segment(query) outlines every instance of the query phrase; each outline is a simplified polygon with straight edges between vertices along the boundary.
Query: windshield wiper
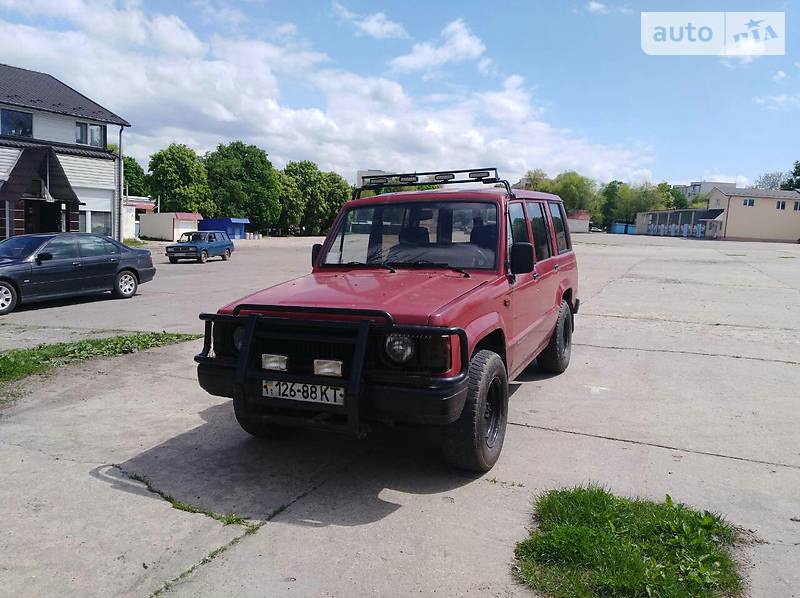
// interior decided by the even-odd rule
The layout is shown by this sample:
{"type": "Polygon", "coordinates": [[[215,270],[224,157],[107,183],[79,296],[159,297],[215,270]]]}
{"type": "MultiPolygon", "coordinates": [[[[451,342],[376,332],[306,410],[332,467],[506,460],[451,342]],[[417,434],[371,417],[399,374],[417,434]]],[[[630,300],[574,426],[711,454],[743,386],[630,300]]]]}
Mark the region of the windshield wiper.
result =
{"type": "Polygon", "coordinates": [[[355,261],[351,261],[339,265],[355,267],[374,267],[383,268],[388,270],[392,273],[395,273],[395,268],[385,262],[381,262],[367,263],[355,261]]]}
{"type": "Polygon", "coordinates": [[[402,262],[382,262],[386,265],[396,267],[408,267],[431,268],[437,268],[448,269],[458,273],[463,274],[464,278],[470,278],[471,276],[467,271],[462,268],[450,265],[450,264],[442,262],[432,262],[425,260],[414,260],[416,261],[402,262]]]}

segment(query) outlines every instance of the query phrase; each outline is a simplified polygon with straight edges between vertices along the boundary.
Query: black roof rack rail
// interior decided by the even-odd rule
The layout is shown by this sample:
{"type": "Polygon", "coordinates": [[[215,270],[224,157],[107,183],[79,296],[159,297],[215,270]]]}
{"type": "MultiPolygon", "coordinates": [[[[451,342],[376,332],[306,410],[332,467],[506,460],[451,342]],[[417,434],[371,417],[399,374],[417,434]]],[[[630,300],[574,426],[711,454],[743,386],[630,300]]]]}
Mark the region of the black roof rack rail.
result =
{"type": "Polygon", "coordinates": [[[433,184],[459,184],[479,182],[485,184],[503,184],[510,198],[515,197],[509,182],[499,177],[496,167],[487,168],[460,170],[422,172],[408,173],[385,173],[362,176],[362,186],[354,188],[352,200],[360,198],[362,191],[371,190],[379,190],[386,186],[399,187],[414,187],[433,184]]]}

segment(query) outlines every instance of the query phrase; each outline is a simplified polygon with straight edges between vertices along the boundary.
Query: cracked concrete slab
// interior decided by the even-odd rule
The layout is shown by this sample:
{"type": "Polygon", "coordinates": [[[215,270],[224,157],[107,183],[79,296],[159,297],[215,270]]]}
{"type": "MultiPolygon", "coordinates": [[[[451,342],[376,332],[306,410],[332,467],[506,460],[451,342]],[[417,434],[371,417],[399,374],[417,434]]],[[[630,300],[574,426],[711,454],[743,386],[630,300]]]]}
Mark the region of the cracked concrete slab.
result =
{"type": "MultiPolygon", "coordinates": [[[[447,469],[440,460],[435,432],[381,429],[365,442],[301,431],[274,442],[259,442],[238,429],[229,401],[208,396],[197,387],[192,359],[199,342],[78,365],[21,384],[22,398],[0,413],[0,501],[7,515],[0,537],[0,595],[146,595],[155,591],[195,596],[240,595],[528,595],[511,573],[514,543],[525,536],[534,494],[553,487],[596,481],[619,493],[661,499],[665,494],[696,507],[719,511],[758,539],[741,547],[753,596],[795,596],[800,583],[796,567],[800,538],[797,490],[800,486],[800,442],[797,437],[798,327],[800,247],[779,244],[723,243],[601,235],[576,236],[584,304],[578,319],[571,367],[563,376],[549,377],[530,367],[514,384],[507,444],[496,468],[486,476],[466,477],[447,469]],[[111,465],[149,481],[161,494],[214,513],[244,515],[265,525],[245,537],[243,526],[224,526],[208,516],[180,511],[111,465]]],[[[76,318],[76,334],[125,329],[199,331],[198,312],[217,308],[235,296],[306,271],[313,239],[274,240],[238,251],[230,263],[209,268],[161,264],[159,278],[132,302],[90,301],[30,309],[3,319],[3,325],[46,328],[56,308],[61,319],[76,318]],[[216,282],[212,294],[197,294],[198,284],[207,289],[209,276],[216,282]]]]}

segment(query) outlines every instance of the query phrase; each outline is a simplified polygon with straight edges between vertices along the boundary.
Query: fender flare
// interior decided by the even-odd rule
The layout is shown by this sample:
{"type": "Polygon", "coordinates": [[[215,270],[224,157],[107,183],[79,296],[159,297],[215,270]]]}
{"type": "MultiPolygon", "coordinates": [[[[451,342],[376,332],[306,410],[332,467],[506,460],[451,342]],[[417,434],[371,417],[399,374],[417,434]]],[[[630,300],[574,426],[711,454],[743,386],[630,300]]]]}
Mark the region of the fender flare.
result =
{"type": "MultiPolygon", "coordinates": [[[[500,317],[497,312],[489,312],[470,322],[465,328],[468,340],[468,356],[472,356],[475,348],[483,339],[496,330],[501,330],[505,340],[505,335],[500,317]]],[[[507,353],[507,346],[503,348],[507,353]]]]}

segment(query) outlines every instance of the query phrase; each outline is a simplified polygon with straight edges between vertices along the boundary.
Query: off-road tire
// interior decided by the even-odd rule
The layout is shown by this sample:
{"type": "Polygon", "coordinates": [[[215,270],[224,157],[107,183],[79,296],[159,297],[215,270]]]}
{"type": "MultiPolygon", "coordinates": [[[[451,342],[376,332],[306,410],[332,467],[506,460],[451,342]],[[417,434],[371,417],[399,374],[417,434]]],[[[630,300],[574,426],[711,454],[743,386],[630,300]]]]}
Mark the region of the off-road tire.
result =
{"type": "Polygon", "coordinates": [[[231,256],[231,253],[229,248],[226,248],[223,253],[222,256],[222,260],[225,261],[229,260],[231,256]]]}
{"type": "Polygon", "coordinates": [[[478,472],[485,472],[491,469],[497,461],[501,452],[507,425],[508,401],[508,382],[506,369],[500,355],[488,350],[480,350],[470,361],[468,376],[468,392],[462,412],[458,419],[444,428],[443,449],[444,458],[451,465],[460,469],[478,472]]]}
{"type": "Polygon", "coordinates": [[[169,257],[169,262],[173,264],[179,263],[178,262],[178,258],[174,257],[169,257]]]}
{"type": "Polygon", "coordinates": [[[132,297],[135,295],[138,288],[138,280],[136,274],[129,270],[122,270],[116,275],[112,292],[114,297],[120,299],[127,299],[132,297]]]}
{"type": "Polygon", "coordinates": [[[16,290],[13,285],[5,281],[0,281],[0,315],[4,315],[13,311],[17,305],[18,297],[16,290]]]}
{"type": "Polygon", "coordinates": [[[206,250],[202,250],[197,262],[205,264],[207,262],[208,258],[208,253],[206,250]]]}
{"type": "Polygon", "coordinates": [[[547,346],[537,358],[538,366],[544,371],[552,373],[563,373],[567,368],[570,361],[572,342],[573,320],[571,309],[567,301],[562,300],[555,328],[547,346]]]}

